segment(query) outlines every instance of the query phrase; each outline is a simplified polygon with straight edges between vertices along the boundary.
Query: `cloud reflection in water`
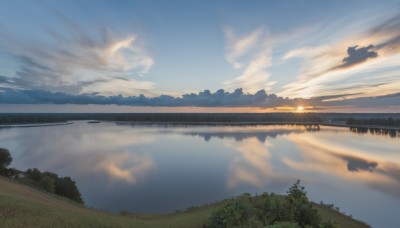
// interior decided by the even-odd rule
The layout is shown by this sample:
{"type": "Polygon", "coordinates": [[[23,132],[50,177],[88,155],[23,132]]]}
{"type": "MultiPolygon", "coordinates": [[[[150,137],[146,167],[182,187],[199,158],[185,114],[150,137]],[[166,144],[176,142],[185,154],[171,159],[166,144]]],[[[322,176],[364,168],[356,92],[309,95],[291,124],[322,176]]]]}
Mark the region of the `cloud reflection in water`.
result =
{"type": "MultiPolygon", "coordinates": [[[[150,134],[143,134],[131,132],[130,129],[110,127],[114,124],[98,124],[94,129],[90,129],[83,123],[68,126],[56,127],[34,128],[27,128],[20,131],[18,136],[20,141],[17,148],[11,150],[15,161],[12,165],[23,170],[29,167],[36,167],[42,170],[47,170],[56,172],[61,175],[66,175],[72,177],[81,183],[89,182],[94,178],[101,176],[110,185],[119,181],[124,181],[130,183],[135,183],[149,172],[155,168],[155,163],[149,154],[142,150],[137,149],[138,146],[148,144],[154,142],[154,136],[150,134]],[[39,135],[37,131],[41,131],[39,135]]],[[[2,134],[4,137],[8,134],[2,134]]]]}
{"type": "Polygon", "coordinates": [[[356,144],[345,143],[339,139],[338,135],[329,132],[325,132],[325,138],[320,135],[301,134],[299,135],[290,135],[286,138],[296,143],[302,156],[300,160],[286,157],[282,161],[290,168],[299,172],[324,173],[335,176],[343,180],[361,183],[370,186],[375,189],[400,198],[400,192],[397,190],[400,189],[400,154],[395,154],[387,157],[385,151],[373,151],[373,149],[366,150],[365,148],[359,149],[356,144]],[[394,161],[393,157],[398,157],[394,161]]]}
{"type": "Polygon", "coordinates": [[[238,153],[234,155],[228,167],[229,173],[227,181],[227,187],[233,189],[241,185],[249,185],[261,188],[285,182],[289,183],[297,178],[301,178],[313,182],[321,182],[320,175],[330,175],[345,181],[355,182],[370,186],[374,189],[400,198],[400,154],[392,150],[400,143],[383,135],[367,131],[362,136],[348,128],[325,127],[313,126],[263,126],[255,127],[247,126],[246,128],[240,127],[213,128],[197,131],[185,132],[186,135],[198,136],[207,141],[214,139],[223,140],[224,146],[238,153]],[[293,151],[282,151],[282,148],[273,148],[282,146],[282,142],[293,145],[293,151]],[[281,137],[281,142],[277,142],[277,137],[281,137]]]}

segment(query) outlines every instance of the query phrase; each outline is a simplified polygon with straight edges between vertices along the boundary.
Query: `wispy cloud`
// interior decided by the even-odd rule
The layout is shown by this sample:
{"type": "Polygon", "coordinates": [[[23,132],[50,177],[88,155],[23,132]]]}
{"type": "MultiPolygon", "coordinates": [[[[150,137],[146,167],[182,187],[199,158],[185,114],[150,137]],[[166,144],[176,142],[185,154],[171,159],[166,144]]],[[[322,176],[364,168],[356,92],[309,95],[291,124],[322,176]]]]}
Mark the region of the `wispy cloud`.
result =
{"type": "Polygon", "coordinates": [[[242,36],[238,36],[232,28],[224,28],[227,44],[225,58],[236,69],[243,69],[240,75],[233,79],[224,82],[224,87],[229,90],[232,90],[238,88],[242,88],[246,91],[253,92],[263,89],[267,89],[275,83],[269,81],[270,74],[267,70],[272,64],[272,54],[271,39],[269,39],[268,33],[264,28],[259,28],[247,35],[242,36]]]}
{"type": "Polygon", "coordinates": [[[391,18],[359,33],[349,35],[328,45],[324,45],[312,47],[303,47],[289,51],[283,56],[283,60],[298,57],[304,60],[303,68],[296,81],[285,86],[279,95],[294,97],[309,97],[335,94],[340,86],[352,84],[356,84],[361,88],[365,88],[361,91],[355,87],[356,91],[343,89],[340,91],[343,93],[358,93],[357,97],[379,96],[387,94],[399,92],[400,80],[396,75],[400,74],[400,69],[396,63],[400,60],[400,55],[396,51],[400,46],[400,29],[400,16],[396,15],[391,18]],[[370,77],[376,77],[382,84],[378,87],[372,88],[365,90],[366,87],[376,84],[377,80],[371,80],[370,77]]]}
{"type": "MultiPolygon", "coordinates": [[[[85,30],[78,25],[68,20],[64,20],[64,30],[49,30],[44,32],[47,34],[47,39],[43,39],[39,42],[32,40],[25,40],[15,36],[10,32],[3,30],[0,40],[0,48],[11,56],[17,61],[19,66],[14,75],[7,78],[22,88],[29,89],[42,89],[52,91],[61,91],[76,94],[81,92],[89,85],[93,88],[100,86],[99,83],[109,82],[116,83],[119,77],[125,77],[129,84],[145,85],[143,89],[149,89],[150,82],[136,80],[132,79],[135,75],[142,76],[148,72],[154,63],[153,59],[146,49],[144,42],[138,34],[117,34],[106,28],[94,32],[85,30]]],[[[116,86],[112,92],[118,93],[118,89],[116,86]]]]}
{"type": "Polygon", "coordinates": [[[226,52],[225,57],[228,62],[232,64],[234,68],[241,68],[243,63],[240,63],[240,59],[248,52],[251,51],[257,47],[259,42],[262,37],[264,32],[263,29],[259,28],[250,33],[249,35],[241,37],[237,37],[234,30],[228,26],[224,30],[227,42],[226,52]]]}
{"type": "Polygon", "coordinates": [[[375,37],[380,37],[381,39],[379,43],[376,46],[377,49],[383,49],[387,52],[391,52],[392,53],[397,51],[398,52],[399,51],[400,43],[400,14],[398,14],[377,25],[371,29],[370,28],[369,34],[375,37]]]}

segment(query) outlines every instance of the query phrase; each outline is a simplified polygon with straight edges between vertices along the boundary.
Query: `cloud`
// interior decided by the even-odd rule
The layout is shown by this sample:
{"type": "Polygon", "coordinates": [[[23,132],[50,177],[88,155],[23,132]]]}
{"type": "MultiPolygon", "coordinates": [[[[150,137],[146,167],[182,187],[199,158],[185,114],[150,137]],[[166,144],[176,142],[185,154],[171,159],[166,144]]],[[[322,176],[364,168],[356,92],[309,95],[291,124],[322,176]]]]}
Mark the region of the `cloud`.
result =
{"type": "MultiPolygon", "coordinates": [[[[0,104],[110,104],[136,106],[169,107],[249,107],[272,108],[282,111],[295,111],[297,106],[302,105],[306,111],[316,111],[333,110],[336,108],[374,108],[383,107],[400,108],[398,102],[400,98],[400,93],[378,96],[354,98],[355,94],[340,94],[328,96],[320,96],[309,98],[285,98],[272,94],[267,94],[264,89],[252,94],[248,93],[244,94],[242,89],[237,89],[233,92],[227,92],[222,89],[218,90],[213,93],[208,90],[197,93],[184,94],[181,96],[175,97],[168,95],[163,95],[153,96],[154,94],[147,96],[143,94],[138,96],[118,95],[106,95],[90,90],[85,93],[76,95],[60,92],[53,92],[42,90],[25,90],[4,88],[0,87],[0,104]]],[[[126,84],[126,89],[130,91],[134,86],[121,79],[114,82],[98,82],[97,85],[104,85],[105,86],[97,88],[107,92],[107,86],[123,85],[126,84]]],[[[145,90],[141,91],[141,88],[136,88],[135,93],[144,92],[148,92],[145,90]]],[[[146,85],[140,86],[145,87],[146,85]]]]}
{"type": "Polygon", "coordinates": [[[0,45],[1,50],[4,51],[18,63],[18,67],[14,75],[8,77],[22,88],[29,89],[49,90],[56,92],[64,92],[76,94],[80,93],[86,86],[107,82],[114,82],[118,80],[114,78],[125,77],[130,83],[138,86],[145,85],[144,89],[148,89],[150,82],[135,80],[132,78],[134,75],[143,76],[149,71],[155,62],[146,49],[145,41],[137,34],[129,33],[125,34],[119,33],[115,33],[109,29],[103,28],[97,31],[90,31],[82,28],[68,19],[64,19],[62,29],[54,30],[49,29],[43,33],[46,39],[42,39],[38,42],[32,39],[26,40],[15,36],[11,33],[4,30],[1,32],[0,45]]]}
{"type": "Polygon", "coordinates": [[[360,89],[355,88],[355,91],[347,90],[342,88],[343,84],[353,84],[360,88],[364,88],[362,92],[364,96],[381,96],[390,93],[397,93],[400,82],[398,75],[400,71],[398,64],[400,60],[400,56],[397,51],[400,46],[400,16],[397,15],[368,28],[363,31],[348,35],[328,45],[323,45],[312,47],[302,47],[288,51],[281,60],[288,60],[292,58],[299,57],[303,59],[304,63],[296,81],[283,86],[281,95],[292,97],[309,97],[327,95],[334,95],[339,90],[343,93],[361,93],[360,89]],[[365,88],[375,84],[377,80],[382,81],[383,85],[366,90],[365,88]],[[349,44],[358,44],[354,46],[349,46],[349,44]]]}
{"type": "Polygon", "coordinates": [[[376,46],[377,49],[383,49],[388,52],[392,53],[398,51],[398,49],[400,45],[400,14],[398,14],[377,25],[371,29],[370,30],[370,35],[382,37],[382,39],[376,46]]]}
{"type": "Polygon", "coordinates": [[[225,58],[236,69],[243,69],[242,73],[234,79],[226,81],[223,84],[226,89],[231,90],[240,87],[249,92],[254,92],[261,89],[267,89],[275,83],[268,81],[270,74],[266,71],[272,64],[272,49],[267,32],[263,29],[259,28],[250,33],[249,35],[238,38],[233,29],[227,28],[225,30],[225,35],[227,40],[227,44],[225,58]]]}
{"type": "Polygon", "coordinates": [[[116,78],[113,78],[109,80],[100,80],[95,83],[89,83],[82,88],[81,93],[96,93],[100,95],[111,96],[116,94],[115,88],[118,88],[118,94],[129,96],[133,94],[142,94],[150,96],[156,95],[152,92],[151,92],[154,88],[154,83],[147,81],[141,81],[133,79],[128,79],[120,77],[116,78]]]}
{"type": "Polygon", "coordinates": [[[8,77],[0,75],[0,83],[9,84],[14,84],[14,82],[8,77]]]}
{"type": "Polygon", "coordinates": [[[348,67],[364,62],[368,59],[371,58],[376,58],[378,55],[378,53],[374,51],[370,51],[371,48],[372,50],[374,46],[372,45],[370,45],[366,47],[358,48],[357,50],[358,45],[357,45],[353,47],[349,47],[347,50],[348,56],[343,59],[344,64],[337,67],[337,68],[341,68],[348,67]]]}
{"type": "Polygon", "coordinates": [[[227,42],[226,52],[225,57],[228,62],[232,64],[234,68],[241,68],[243,64],[239,62],[239,59],[249,51],[250,51],[256,47],[257,47],[257,44],[263,33],[263,29],[259,28],[254,31],[247,36],[242,37],[238,37],[235,33],[232,28],[226,27],[224,30],[227,42]]]}

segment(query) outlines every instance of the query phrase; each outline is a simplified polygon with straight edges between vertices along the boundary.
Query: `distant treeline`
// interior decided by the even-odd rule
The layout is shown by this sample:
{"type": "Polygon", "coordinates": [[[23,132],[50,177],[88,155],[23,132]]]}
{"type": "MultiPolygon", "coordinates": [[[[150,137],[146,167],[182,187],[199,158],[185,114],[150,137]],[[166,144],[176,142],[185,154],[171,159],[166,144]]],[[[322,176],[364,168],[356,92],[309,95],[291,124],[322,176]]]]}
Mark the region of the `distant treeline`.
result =
{"type": "Polygon", "coordinates": [[[202,123],[207,122],[321,122],[320,118],[314,114],[308,113],[125,113],[108,114],[92,113],[87,113],[83,114],[0,114],[0,123],[4,124],[27,123],[63,122],[73,120],[92,120],[115,121],[126,121],[149,122],[198,122],[202,123]]]}
{"type": "Polygon", "coordinates": [[[346,122],[347,125],[368,125],[387,126],[400,126],[400,119],[386,118],[380,118],[382,119],[377,118],[365,119],[361,119],[349,118],[346,122]]]}
{"type": "Polygon", "coordinates": [[[316,123],[320,122],[341,121],[345,122],[349,125],[370,125],[393,126],[400,126],[400,114],[365,114],[359,113],[352,114],[330,113],[32,113],[14,113],[10,114],[0,114],[0,124],[17,124],[40,123],[48,123],[63,122],[77,120],[121,121],[144,122],[167,122],[190,123],[205,123],[209,122],[224,123],[237,123],[241,122],[254,123],[269,123],[312,122],[316,123]]]}
{"type": "Polygon", "coordinates": [[[321,119],[311,114],[285,113],[268,113],[260,114],[238,113],[210,113],[206,114],[190,113],[156,113],[152,114],[120,114],[113,117],[114,121],[128,121],[151,122],[320,122],[321,119]]]}
{"type": "Polygon", "coordinates": [[[10,115],[6,115],[2,114],[4,115],[0,115],[0,124],[19,124],[40,123],[49,123],[62,122],[66,122],[68,119],[64,117],[66,116],[56,115],[38,115],[34,114],[24,115],[23,114],[17,115],[14,114],[10,115]]]}

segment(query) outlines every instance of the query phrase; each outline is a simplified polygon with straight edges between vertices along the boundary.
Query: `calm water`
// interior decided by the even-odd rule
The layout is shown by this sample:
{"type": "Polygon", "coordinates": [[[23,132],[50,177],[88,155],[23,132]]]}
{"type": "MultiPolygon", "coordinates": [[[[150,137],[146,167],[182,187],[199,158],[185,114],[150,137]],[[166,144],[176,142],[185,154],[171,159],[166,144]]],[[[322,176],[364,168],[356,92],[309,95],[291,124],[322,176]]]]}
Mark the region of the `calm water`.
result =
{"type": "Polygon", "coordinates": [[[352,133],[348,128],[327,127],[281,126],[214,127],[202,126],[141,126],[119,125],[112,123],[89,124],[85,122],[76,122],[70,125],[21,128],[0,128],[0,147],[8,148],[11,152],[14,160],[11,166],[23,170],[35,167],[75,179],[87,206],[118,212],[124,210],[140,212],[169,212],[219,200],[246,192],[253,193],[271,192],[284,193],[298,179],[302,180],[310,199],[316,202],[333,203],[343,211],[376,227],[396,227],[400,222],[400,138],[369,133],[352,133]]]}

